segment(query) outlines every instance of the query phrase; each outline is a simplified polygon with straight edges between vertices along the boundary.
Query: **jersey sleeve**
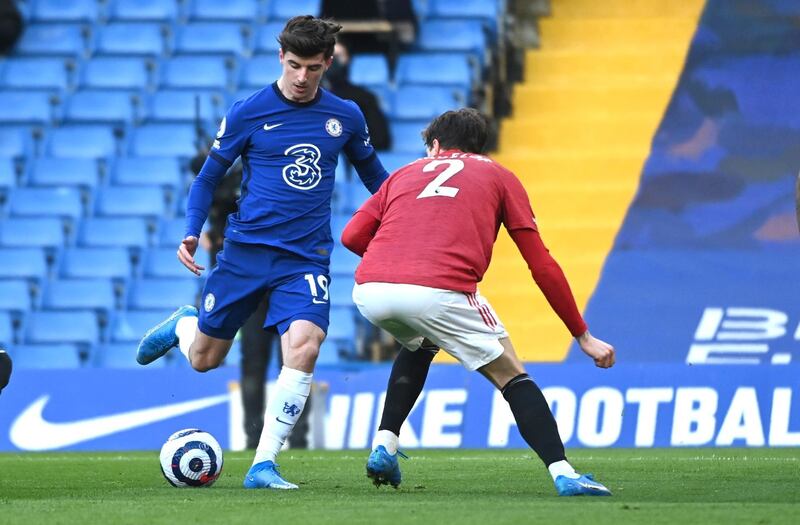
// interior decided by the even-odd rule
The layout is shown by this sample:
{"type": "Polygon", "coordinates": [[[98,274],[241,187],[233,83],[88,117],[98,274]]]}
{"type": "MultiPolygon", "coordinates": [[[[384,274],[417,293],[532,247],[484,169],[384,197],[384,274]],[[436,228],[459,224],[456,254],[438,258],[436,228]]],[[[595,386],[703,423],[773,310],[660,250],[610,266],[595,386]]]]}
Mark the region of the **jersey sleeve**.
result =
{"type": "Polygon", "coordinates": [[[227,168],[240,156],[246,146],[249,136],[249,128],[244,114],[245,112],[244,101],[238,101],[231,106],[226,115],[222,120],[211,149],[209,155],[227,168]]]}
{"type": "Polygon", "coordinates": [[[502,221],[508,231],[527,229],[538,231],[534,214],[531,207],[527,192],[522,184],[519,180],[513,173],[504,171],[501,175],[502,185],[503,185],[501,206],[502,214],[502,221]]]}
{"type": "Polygon", "coordinates": [[[353,164],[367,159],[376,153],[371,143],[368,129],[364,115],[354,102],[348,100],[344,103],[351,105],[352,125],[354,129],[349,139],[345,145],[344,152],[353,164]]]}

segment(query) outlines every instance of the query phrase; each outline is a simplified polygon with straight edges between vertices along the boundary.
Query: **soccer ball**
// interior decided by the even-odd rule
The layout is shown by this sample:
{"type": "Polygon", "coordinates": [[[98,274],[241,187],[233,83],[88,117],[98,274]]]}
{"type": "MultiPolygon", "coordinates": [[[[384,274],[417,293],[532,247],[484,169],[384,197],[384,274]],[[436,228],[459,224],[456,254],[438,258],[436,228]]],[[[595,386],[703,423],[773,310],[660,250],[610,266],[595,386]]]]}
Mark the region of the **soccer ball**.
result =
{"type": "Polygon", "coordinates": [[[212,435],[199,429],[186,429],[173,433],[161,447],[160,458],[161,469],[164,476],[170,484],[176,487],[207,487],[212,485],[220,475],[223,467],[223,454],[220,445],[212,435]]]}

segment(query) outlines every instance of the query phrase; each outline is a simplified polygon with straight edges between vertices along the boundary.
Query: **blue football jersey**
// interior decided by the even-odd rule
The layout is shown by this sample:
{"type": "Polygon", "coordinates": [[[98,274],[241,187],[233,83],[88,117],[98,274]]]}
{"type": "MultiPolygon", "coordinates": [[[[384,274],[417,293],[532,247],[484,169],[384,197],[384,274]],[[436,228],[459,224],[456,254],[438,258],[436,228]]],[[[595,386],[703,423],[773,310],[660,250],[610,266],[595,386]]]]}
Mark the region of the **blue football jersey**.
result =
{"type": "Polygon", "coordinates": [[[293,102],[281,94],[277,82],[233,104],[222,121],[209,156],[228,166],[241,155],[243,170],[241,193],[238,212],[230,215],[225,237],[239,243],[268,245],[287,250],[315,261],[328,263],[333,244],[330,228],[331,200],[334,187],[334,174],[340,152],[344,152],[353,163],[357,164],[375,155],[363,114],[355,103],[339,98],[320,87],[314,100],[304,103],[293,102]]]}

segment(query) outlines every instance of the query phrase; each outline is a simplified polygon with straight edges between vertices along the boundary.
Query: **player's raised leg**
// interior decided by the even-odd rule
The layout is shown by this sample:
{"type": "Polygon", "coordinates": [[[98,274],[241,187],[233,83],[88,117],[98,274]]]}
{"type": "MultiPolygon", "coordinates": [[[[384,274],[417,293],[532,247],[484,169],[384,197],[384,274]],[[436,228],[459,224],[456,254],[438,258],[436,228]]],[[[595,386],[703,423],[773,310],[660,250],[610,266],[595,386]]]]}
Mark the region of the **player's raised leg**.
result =
{"type": "Polygon", "coordinates": [[[314,368],[321,344],[325,337],[325,331],[311,321],[301,319],[291,322],[288,329],[281,337],[281,342],[284,364],[274,387],[270,392],[264,420],[264,425],[253,463],[244,480],[244,488],[291,489],[298,489],[296,485],[285,480],[280,474],[276,460],[278,454],[289,434],[296,424],[303,410],[311,388],[314,368]]]}
{"type": "Polygon", "coordinates": [[[504,348],[503,353],[493,361],[481,367],[479,371],[493,383],[500,390],[510,407],[521,435],[536,453],[547,467],[553,479],[557,491],[560,496],[590,495],[599,496],[608,496],[612,493],[604,486],[594,480],[591,474],[582,475],[576,472],[566,458],[564,446],[559,434],[556,422],[541,390],[525,371],[517,357],[509,339],[504,337],[500,342],[504,348]]]}

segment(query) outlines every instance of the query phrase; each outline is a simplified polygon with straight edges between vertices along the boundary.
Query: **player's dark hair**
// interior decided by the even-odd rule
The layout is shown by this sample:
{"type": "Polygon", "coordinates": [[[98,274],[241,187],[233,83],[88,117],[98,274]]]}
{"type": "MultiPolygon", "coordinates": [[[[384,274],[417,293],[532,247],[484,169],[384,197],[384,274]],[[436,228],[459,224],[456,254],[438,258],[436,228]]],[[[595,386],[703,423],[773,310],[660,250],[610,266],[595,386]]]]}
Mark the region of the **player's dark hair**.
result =
{"type": "Polygon", "coordinates": [[[423,140],[428,148],[432,148],[433,140],[438,139],[441,149],[458,149],[465,152],[476,153],[483,153],[487,145],[490,131],[490,123],[487,117],[473,108],[460,108],[462,109],[448,111],[435,118],[422,133],[423,140]]]}
{"type": "Polygon", "coordinates": [[[289,52],[304,58],[311,58],[323,52],[326,59],[332,56],[336,40],[335,36],[343,27],[330,20],[318,18],[308,15],[294,17],[289,20],[278,37],[278,41],[284,53],[289,52]]]}

